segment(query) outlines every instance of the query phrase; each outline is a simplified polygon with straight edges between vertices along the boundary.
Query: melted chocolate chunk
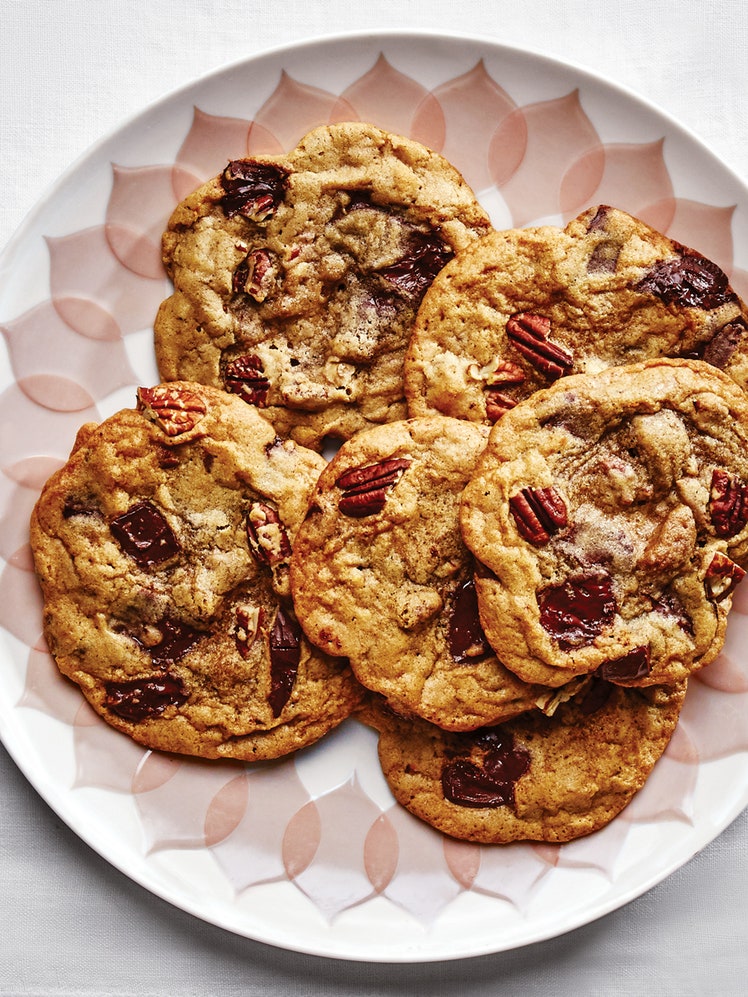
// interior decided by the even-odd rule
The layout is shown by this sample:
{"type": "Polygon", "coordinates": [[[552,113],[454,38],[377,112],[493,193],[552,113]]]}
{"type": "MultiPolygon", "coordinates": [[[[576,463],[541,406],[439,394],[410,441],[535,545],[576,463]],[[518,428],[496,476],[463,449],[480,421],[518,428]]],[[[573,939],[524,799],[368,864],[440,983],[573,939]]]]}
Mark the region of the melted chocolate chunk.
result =
{"type": "Polygon", "coordinates": [[[600,678],[612,683],[634,681],[646,676],[651,672],[650,651],[649,646],[640,646],[618,658],[604,663],[599,670],[600,678]]]}
{"type": "Polygon", "coordinates": [[[611,578],[606,575],[589,575],[568,579],[563,583],[546,588],[537,594],[541,625],[557,642],[562,649],[566,650],[590,644],[612,620],[616,611],[615,599],[613,595],[611,578]]]}
{"type": "Polygon", "coordinates": [[[515,800],[515,782],[530,769],[530,755],[526,748],[515,744],[512,734],[498,730],[480,732],[471,742],[483,753],[479,765],[466,757],[458,757],[445,763],[442,770],[442,788],[446,799],[457,805],[479,809],[484,809],[513,804],[515,800]]]}
{"type": "Polygon", "coordinates": [[[156,645],[146,646],[136,637],[135,639],[148,651],[154,664],[165,669],[169,665],[180,660],[205,634],[183,622],[166,618],[155,625],[161,635],[161,639],[156,645]]]}
{"type": "Polygon", "coordinates": [[[730,287],[726,274],[713,262],[685,248],[681,255],[673,259],[660,261],[653,265],[635,287],[639,291],[653,294],[666,304],[674,304],[684,307],[716,308],[736,298],[735,294],[730,287]]]}
{"type": "Polygon", "coordinates": [[[238,214],[253,220],[263,220],[269,217],[283,200],[288,183],[289,171],[279,165],[262,163],[247,159],[231,161],[224,171],[222,177],[222,185],[225,193],[220,202],[228,218],[238,214]]]}
{"type": "Polygon", "coordinates": [[[720,328],[710,342],[706,344],[700,358],[719,369],[724,369],[728,363],[748,329],[746,323],[741,317],[720,328]]]}
{"type": "Polygon", "coordinates": [[[483,659],[492,653],[480,623],[476,591],[473,579],[469,577],[457,590],[453,604],[448,631],[448,645],[453,660],[459,664],[469,663],[483,659]]]}
{"type": "Polygon", "coordinates": [[[269,646],[271,670],[271,690],[268,698],[274,717],[278,717],[289,699],[294,685],[300,660],[302,631],[296,620],[279,607],[269,638],[269,646]]]}
{"type": "Polygon", "coordinates": [[[180,706],[189,698],[183,682],[180,678],[167,674],[165,675],[119,682],[108,682],[105,687],[106,695],[105,704],[111,711],[126,720],[136,723],[159,716],[169,706],[180,706]]]}
{"type": "Polygon", "coordinates": [[[132,557],[140,566],[145,568],[159,564],[167,560],[179,552],[181,548],[175,535],[162,513],[149,502],[142,502],[132,507],[125,513],[110,522],[110,530],[125,553],[132,557]]]}
{"type": "Polygon", "coordinates": [[[412,233],[406,254],[397,262],[379,271],[381,275],[400,292],[410,298],[421,299],[439,272],[453,256],[452,250],[432,235],[426,235],[422,233],[412,233]]]}

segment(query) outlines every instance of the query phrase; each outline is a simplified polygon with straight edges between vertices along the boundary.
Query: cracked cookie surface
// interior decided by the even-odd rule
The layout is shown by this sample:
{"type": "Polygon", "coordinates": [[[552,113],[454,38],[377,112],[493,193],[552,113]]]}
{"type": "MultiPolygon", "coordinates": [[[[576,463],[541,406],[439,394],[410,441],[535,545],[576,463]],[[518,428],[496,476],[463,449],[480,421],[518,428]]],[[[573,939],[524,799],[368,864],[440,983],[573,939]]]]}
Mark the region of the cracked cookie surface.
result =
{"type": "Polygon", "coordinates": [[[107,722],[147,747],[202,756],[251,760],[277,757],[313,742],[351,713],[359,700],[359,688],[346,665],[309,645],[300,630],[291,605],[288,572],[294,534],[305,513],[307,498],[325,461],[318,454],[278,437],[273,427],[252,408],[225,392],[189,382],[138,389],[137,408],[122,410],[101,423],[82,426],[68,462],[46,483],[31,518],[30,540],[44,599],[44,633],[61,672],[78,684],[93,707],[107,722]]]}
{"type": "Polygon", "coordinates": [[[439,413],[491,425],[516,403],[567,374],[596,373],[608,367],[659,357],[700,358],[727,372],[743,388],[748,387],[748,310],[717,265],[616,208],[600,206],[587,210],[563,228],[548,226],[492,232],[456,255],[432,283],[420,307],[404,367],[409,416],[439,413]]]}
{"type": "Polygon", "coordinates": [[[730,378],[703,361],[655,360],[588,375],[568,376],[516,406],[493,427],[486,450],[462,497],[461,523],[464,540],[477,559],[476,588],[484,631],[506,665],[525,681],[557,686],[577,675],[601,671],[610,681],[631,686],[678,682],[715,658],[722,646],[733,591],[748,567],[748,397],[730,378]]]}
{"type": "Polygon", "coordinates": [[[163,238],[163,259],[175,291],[160,307],[155,324],[156,355],[162,380],[191,379],[235,392],[249,404],[259,406],[282,435],[319,450],[326,435],[344,440],[362,428],[405,416],[402,365],[417,308],[430,281],[455,252],[490,229],[490,220],[461,176],[444,158],[415,142],[354,121],[313,130],[289,154],[233,161],[222,174],[200,187],[175,209],[163,238]]]}
{"type": "Polygon", "coordinates": [[[309,512],[297,535],[291,566],[291,585],[298,618],[309,639],[331,654],[347,656],[357,677],[365,687],[383,694],[396,708],[452,729],[471,729],[533,708],[539,692],[519,681],[503,667],[486,643],[478,619],[472,580],[473,561],[460,536],[458,513],[461,493],[486,442],[487,428],[437,416],[397,422],[365,431],[343,445],[322,474],[311,499],[309,512]]]}
{"type": "Polygon", "coordinates": [[[602,828],[624,808],[643,785],[666,748],[677,723],[687,684],[626,690],[595,678],[585,691],[559,707],[550,718],[535,710],[493,727],[464,733],[447,732],[423,721],[403,719],[377,703],[370,704],[361,717],[379,732],[379,758],[385,778],[399,804],[446,835],[486,844],[527,840],[553,842],[569,841],[602,828]]]}

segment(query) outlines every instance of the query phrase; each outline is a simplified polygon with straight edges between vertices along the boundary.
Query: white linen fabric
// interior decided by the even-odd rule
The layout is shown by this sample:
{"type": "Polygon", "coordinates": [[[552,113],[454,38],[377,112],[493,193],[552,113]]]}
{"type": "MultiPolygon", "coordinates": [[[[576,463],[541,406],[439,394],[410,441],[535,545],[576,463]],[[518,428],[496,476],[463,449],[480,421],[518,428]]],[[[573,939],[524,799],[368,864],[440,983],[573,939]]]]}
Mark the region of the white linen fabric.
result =
{"type": "MultiPolygon", "coordinates": [[[[629,905],[569,934],[514,951],[457,962],[410,965],[385,965],[336,961],[282,951],[235,936],[173,908],[116,871],[75,836],[37,795],[6,752],[0,747],[0,993],[11,995],[193,995],[380,995],[412,997],[514,995],[732,995],[745,994],[748,975],[748,811],[683,868],[629,905]]],[[[340,32],[415,29],[480,36],[566,60],[599,74],[651,101],[694,133],[735,172],[748,179],[748,11],[743,0],[612,0],[568,0],[554,5],[544,0],[412,0],[382,0],[371,6],[341,0],[123,0],[115,5],[83,0],[0,0],[0,177],[0,248],[56,178],[95,142],[151,102],[208,71],[278,46],[340,32]]]]}

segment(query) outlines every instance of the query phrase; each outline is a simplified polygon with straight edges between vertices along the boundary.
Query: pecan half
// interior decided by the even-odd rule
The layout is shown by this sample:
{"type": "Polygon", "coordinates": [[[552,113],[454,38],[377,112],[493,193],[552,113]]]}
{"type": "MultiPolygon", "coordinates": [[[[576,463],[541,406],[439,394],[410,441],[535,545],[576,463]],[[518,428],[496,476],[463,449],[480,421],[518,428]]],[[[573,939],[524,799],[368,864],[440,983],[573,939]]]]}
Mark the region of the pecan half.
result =
{"type": "Polygon", "coordinates": [[[249,508],[246,518],[247,537],[250,549],[257,562],[271,567],[287,560],[291,554],[291,544],[286,530],[277,511],[265,503],[256,501],[249,508]]]}
{"type": "Polygon", "coordinates": [[[550,319],[545,316],[526,312],[522,312],[511,316],[507,323],[506,332],[516,349],[542,374],[550,379],[554,380],[569,372],[573,364],[573,357],[569,352],[548,339],[551,327],[550,319]]]}
{"type": "Polygon", "coordinates": [[[509,505],[519,533],[523,538],[536,545],[547,543],[554,534],[567,525],[567,508],[563,499],[553,485],[545,488],[524,488],[509,499],[509,505]]]}
{"type": "Polygon", "coordinates": [[[716,552],[705,574],[704,582],[707,598],[716,601],[720,601],[730,595],[737,585],[744,577],[747,572],[724,554],[716,552]]]}
{"type": "Polygon", "coordinates": [[[201,396],[195,392],[184,388],[167,385],[158,385],[151,388],[141,387],[137,389],[137,408],[149,419],[157,424],[171,442],[185,442],[180,438],[189,434],[196,435],[194,431],[207,412],[207,406],[201,396]]]}
{"type": "Polygon", "coordinates": [[[361,518],[377,513],[384,507],[388,490],[394,486],[412,461],[405,458],[391,458],[374,464],[353,469],[340,476],[335,483],[343,492],[338,504],[339,511],[350,517],[361,518]]]}
{"type": "Polygon", "coordinates": [[[737,476],[719,468],[714,468],[712,476],[710,494],[708,505],[709,512],[716,534],[721,537],[732,537],[739,533],[745,526],[748,521],[748,484],[737,476]]]}
{"type": "Polygon", "coordinates": [[[253,354],[246,354],[226,363],[223,372],[224,383],[227,391],[236,394],[249,404],[264,408],[266,404],[271,381],[266,377],[260,358],[253,354]]]}

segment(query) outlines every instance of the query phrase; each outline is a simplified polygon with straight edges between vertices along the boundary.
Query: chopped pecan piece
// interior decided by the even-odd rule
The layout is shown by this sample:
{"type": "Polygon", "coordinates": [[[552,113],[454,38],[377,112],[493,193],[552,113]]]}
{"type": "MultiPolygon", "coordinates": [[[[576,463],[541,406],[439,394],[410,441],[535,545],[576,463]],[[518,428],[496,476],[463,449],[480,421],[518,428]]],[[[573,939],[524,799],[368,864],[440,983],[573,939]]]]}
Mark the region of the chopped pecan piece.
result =
{"type": "Polygon", "coordinates": [[[487,388],[485,401],[486,407],[486,416],[489,421],[493,423],[497,422],[503,415],[517,404],[516,400],[505,393],[491,388],[487,388]]]}
{"type": "Polygon", "coordinates": [[[737,476],[719,468],[715,468],[712,475],[710,495],[708,506],[710,516],[717,535],[721,537],[732,537],[739,533],[745,526],[748,521],[748,484],[737,476]]]}
{"type": "Polygon", "coordinates": [[[259,303],[263,302],[267,297],[273,282],[273,270],[271,254],[267,250],[261,249],[255,249],[248,254],[237,267],[232,278],[232,289],[235,294],[245,293],[259,303]]]}
{"type": "Polygon", "coordinates": [[[727,597],[744,577],[747,572],[724,554],[716,552],[706,572],[704,581],[707,598],[718,602],[727,597]]]}
{"type": "Polygon", "coordinates": [[[379,512],[384,506],[388,490],[394,486],[412,461],[405,458],[393,458],[370,465],[353,469],[343,474],[336,481],[336,485],[344,491],[337,505],[343,514],[356,518],[362,518],[379,512]]]}
{"type": "Polygon", "coordinates": [[[148,418],[155,422],[172,442],[184,442],[178,438],[193,433],[199,423],[207,413],[207,407],[203,399],[196,392],[183,388],[170,386],[166,384],[148,388],[141,387],[137,389],[137,408],[148,418]]]}
{"type": "Polygon", "coordinates": [[[509,338],[520,353],[542,374],[553,381],[572,370],[573,358],[569,352],[548,339],[551,327],[550,319],[545,316],[524,312],[513,315],[507,322],[506,331],[509,338]]]}
{"type": "Polygon", "coordinates": [[[238,650],[242,657],[246,659],[257,637],[263,621],[264,614],[262,608],[248,605],[238,605],[235,609],[235,621],[232,631],[238,650]]]}
{"type": "Polygon", "coordinates": [[[523,538],[536,545],[547,543],[554,534],[567,525],[567,510],[564,500],[553,486],[543,488],[524,488],[509,499],[510,508],[519,532],[523,538]]]}
{"type": "Polygon", "coordinates": [[[262,407],[266,405],[270,384],[269,380],[265,375],[261,360],[255,354],[246,354],[226,363],[223,371],[224,383],[227,391],[239,395],[246,403],[262,407]]]}
{"type": "Polygon", "coordinates": [[[249,509],[246,518],[247,537],[251,551],[258,562],[271,567],[287,560],[291,554],[291,544],[286,530],[277,511],[265,503],[254,501],[249,509]]]}

